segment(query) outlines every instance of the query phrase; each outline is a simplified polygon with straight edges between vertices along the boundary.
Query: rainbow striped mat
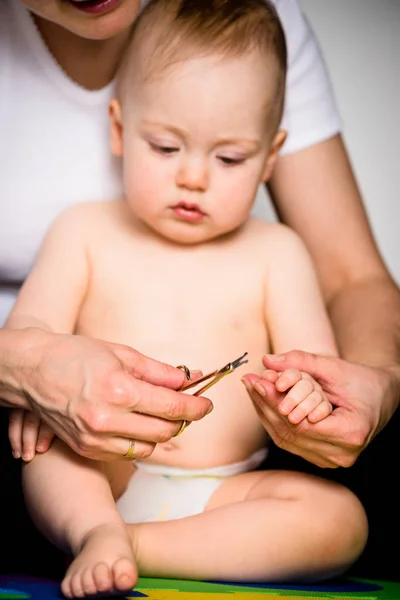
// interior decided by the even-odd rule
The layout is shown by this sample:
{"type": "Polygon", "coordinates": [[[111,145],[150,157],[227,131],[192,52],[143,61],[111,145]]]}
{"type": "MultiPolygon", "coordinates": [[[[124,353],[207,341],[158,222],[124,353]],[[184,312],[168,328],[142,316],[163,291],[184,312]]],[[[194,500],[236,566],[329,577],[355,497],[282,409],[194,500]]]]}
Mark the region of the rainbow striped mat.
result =
{"type": "MultiPolygon", "coordinates": [[[[234,584],[163,579],[140,578],[135,590],[130,593],[112,597],[126,600],[136,598],[155,600],[231,600],[278,600],[321,600],[325,599],[336,600],[353,600],[357,598],[361,600],[400,600],[400,583],[351,578],[336,579],[332,581],[317,585],[290,585],[284,586],[261,584],[234,584]]],[[[60,591],[60,584],[56,581],[27,577],[20,575],[0,575],[0,599],[15,600],[59,600],[63,597],[60,591]]]]}

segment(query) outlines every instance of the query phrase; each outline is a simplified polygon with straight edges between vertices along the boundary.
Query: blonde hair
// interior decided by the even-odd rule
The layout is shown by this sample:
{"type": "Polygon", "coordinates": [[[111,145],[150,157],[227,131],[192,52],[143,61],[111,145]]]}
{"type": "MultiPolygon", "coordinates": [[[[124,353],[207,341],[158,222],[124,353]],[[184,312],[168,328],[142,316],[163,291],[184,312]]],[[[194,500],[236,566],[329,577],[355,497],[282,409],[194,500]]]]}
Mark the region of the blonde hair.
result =
{"type": "Polygon", "coordinates": [[[124,95],[133,63],[140,72],[145,81],[161,73],[169,67],[185,59],[216,54],[222,57],[237,57],[256,50],[267,57],[273,57],[276,64],[276,86],[274,99],[269,117],[278,128],[283,112],[287,65],[287,52],[284,32],[274,6],[267,0],[149,0],[133,26],[128,47],[117,75],[117,90],[120,97],[124,95]],[[135,61],[136,56],[142,56],[142,61],[135,61]]]}

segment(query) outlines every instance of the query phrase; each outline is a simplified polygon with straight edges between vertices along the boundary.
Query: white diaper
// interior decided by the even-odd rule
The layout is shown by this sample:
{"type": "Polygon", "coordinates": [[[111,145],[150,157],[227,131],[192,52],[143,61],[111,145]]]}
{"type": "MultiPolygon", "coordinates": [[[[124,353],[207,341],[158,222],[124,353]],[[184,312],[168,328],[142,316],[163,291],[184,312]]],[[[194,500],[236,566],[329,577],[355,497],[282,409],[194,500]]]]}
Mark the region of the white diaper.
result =
{"type": "Polygon", "coordinates": [[[263,462],[267,455],[267,448],[262,448],[256,452],[244,461],[222,466],[205,469],[186,469],[136,461],[137,470],[131,479],[126,490],[117,502],[117,508],[126,523],[137,523],[168,520],[186,517],[203,512],[209,500],[214,492],[227,477],[254,470],[263,462]]]}

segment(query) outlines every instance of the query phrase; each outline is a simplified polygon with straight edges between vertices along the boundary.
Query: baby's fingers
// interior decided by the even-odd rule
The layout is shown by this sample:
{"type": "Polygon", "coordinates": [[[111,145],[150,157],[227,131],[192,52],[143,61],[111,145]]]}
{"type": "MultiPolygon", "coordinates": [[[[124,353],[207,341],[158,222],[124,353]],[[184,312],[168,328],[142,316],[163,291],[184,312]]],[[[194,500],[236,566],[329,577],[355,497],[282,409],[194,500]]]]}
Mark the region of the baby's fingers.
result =
{"type": "Polygon", "coordinates": [[[39,437],[39,433],[41,425],[40,417],[34,413],[29,411],[25,411],[22,432],[22,459],[27,462],[31,461],[34,457],[36,453],[36,447],[39,437]]]}
{"type": "Polygon", "coordinates": [[[44,453],[48,450],[55,435],[53,431],[43,421],[40,423],[40,427],[36,445],[36,452],[40,453],[44,453]]]}
{"type": "Polygon", "coordinates": [[[270,382],[275,384],[278,379],[280,375],[280,374],[273,370],[269,369],[265,370],[264,370],[261,376],[264,379],[270,382]]]}
{"type": "Polygon", "coordinates": [[[25,409],[14,409],[10,411],[9,416],[8,434],[13,456],[17,459],[21,457],[22,451],[22,434],[25,409]]]}
{"type": "Polygon", "coordinates": [[[313,410],[309,413],[307,418],[310,423],[316,423],[324,419],[332,413],[333,407],[331,403],[326,399],[322,399],[321,403],[313,410]]]}
{"type": "Polygon", "coordinates": [[[302,380],[303,374],[297,369],[291,368],[282,372],[279,376],[275,383],[276,387],[279,392],[284,392],[302,380]]]}
{"type": "MultiPolygon", "coordinates": [[[[290,416],[290,421],[297,423],[301,420],[300,416],[304,411],[294,412],[297,407],[308,397],[314,392],[314,386],[310,380],[301,380],[292,387],[283,399],[279,406],[279,411],[281,414],[290,416]],[[295,417],[296,414],[300,414],[298,418],[295,417]],[[294,416],[295,420],[292,420],[294,416]]],[[[302,418],[308,414],[307,412],[302,418]]],[[[315,408],[316,405],[312,407],[315,408]]]]}

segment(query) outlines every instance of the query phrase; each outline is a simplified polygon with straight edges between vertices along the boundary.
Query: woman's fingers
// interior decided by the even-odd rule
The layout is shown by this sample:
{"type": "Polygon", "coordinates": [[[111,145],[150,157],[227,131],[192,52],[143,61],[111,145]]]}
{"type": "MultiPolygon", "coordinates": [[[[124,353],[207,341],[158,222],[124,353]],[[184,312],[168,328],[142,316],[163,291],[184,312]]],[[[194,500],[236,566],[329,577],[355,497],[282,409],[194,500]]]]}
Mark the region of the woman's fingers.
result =
{"type": "MultiPolygon", "coordinates": [[[[178,390],[183,386],[186,381],[186,376],[184,372],[176,367],[158,361],[144,355],[128,346],[113,344],[111,347],[116,356],[120,359],[126,371],[135,377],[135,379],[142,380],[155,385],[169,388],[174,390],[178,390]]],[[[190,370],[191,379],[196,379],[202,375],[202,371],[196,370],[190,370]]]]}

